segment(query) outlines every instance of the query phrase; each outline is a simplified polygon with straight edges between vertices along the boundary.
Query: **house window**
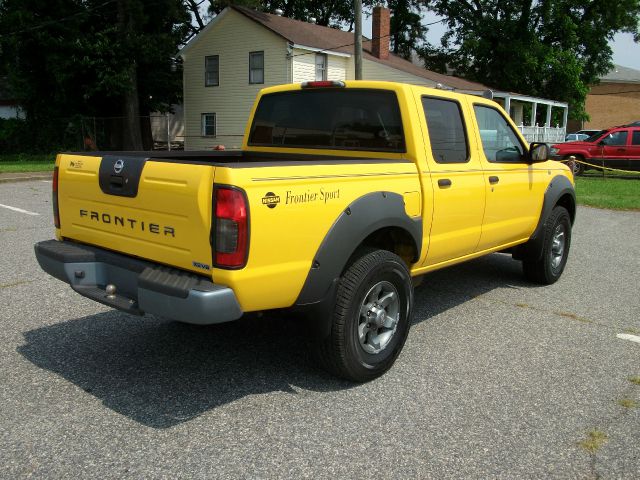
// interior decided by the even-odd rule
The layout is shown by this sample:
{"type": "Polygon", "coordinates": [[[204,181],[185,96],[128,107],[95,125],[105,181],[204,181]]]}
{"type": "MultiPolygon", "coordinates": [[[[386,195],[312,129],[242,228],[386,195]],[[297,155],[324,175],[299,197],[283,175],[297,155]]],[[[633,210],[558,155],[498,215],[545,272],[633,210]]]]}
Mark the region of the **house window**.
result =
{"type": "Polygon", "coordinates": [[[249,84],[264,84],[264,52],[249,52],[249,84]]]}
{"type": "Polygon", "coordinates": [[[201,116],[201,120],[202,136],[206,136],[215,137],[216,135],[216,113],[203,113],[201,116]]]}
{"type": "Polygon", "coordinates": [[[219,86],[219,57],[217,54],[212,56],[205,56],[205,86],[219,86]]]}
{"type": "Polygon", "coordinates": [[[315,56],[315,81],[322,81],[327,80],[327,54],[317,53],[315,56]]]}

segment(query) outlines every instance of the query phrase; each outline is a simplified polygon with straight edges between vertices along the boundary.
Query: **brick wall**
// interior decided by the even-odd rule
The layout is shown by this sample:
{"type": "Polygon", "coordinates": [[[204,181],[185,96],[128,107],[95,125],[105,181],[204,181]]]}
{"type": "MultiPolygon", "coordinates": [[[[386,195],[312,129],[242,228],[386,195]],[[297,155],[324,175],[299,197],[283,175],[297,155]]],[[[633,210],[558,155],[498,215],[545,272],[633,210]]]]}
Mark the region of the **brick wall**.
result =
{"type": "Polygon", "coordinates": [[[592,119],[584,124],[584,128],[593,129],[601,129],[629,123],[640,120],[640,84],[636,83],[604,83],[592,87],[586,101],[586,110],[592,119]]]}

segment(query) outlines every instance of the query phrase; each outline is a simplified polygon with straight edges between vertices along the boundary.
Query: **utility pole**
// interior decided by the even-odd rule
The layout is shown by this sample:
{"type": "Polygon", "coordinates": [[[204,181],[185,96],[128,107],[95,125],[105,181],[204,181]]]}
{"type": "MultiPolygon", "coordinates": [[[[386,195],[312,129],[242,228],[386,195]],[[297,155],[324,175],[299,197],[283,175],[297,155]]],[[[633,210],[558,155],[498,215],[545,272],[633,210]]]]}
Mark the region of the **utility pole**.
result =
{"type": "Polygon", "coordinates": [[[354,0],[355,6],[355,36],[354,49],[355,71],[355,80],[362,80],[362,0],[354,0]]]}

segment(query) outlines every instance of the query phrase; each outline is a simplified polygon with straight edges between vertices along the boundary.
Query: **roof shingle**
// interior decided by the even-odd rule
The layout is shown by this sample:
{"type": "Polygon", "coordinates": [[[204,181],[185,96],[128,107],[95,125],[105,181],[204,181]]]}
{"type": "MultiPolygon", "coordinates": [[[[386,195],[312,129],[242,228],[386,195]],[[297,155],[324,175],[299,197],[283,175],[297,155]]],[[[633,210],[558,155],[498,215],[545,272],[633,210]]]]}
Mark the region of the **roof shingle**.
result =
{"type": "MultiPolygon", "coordinates": [[[[262,25],[288,41],[295,44],[330,51],[353,54],[354,33],[349,32],[267,13],[262,12],[239,6],[232,6],[231,8],[262,25]]],[[[387,59],[380,59],[371,54],[371,43],[369,39],[363,38],[363,58],[400,70],[405,72],[455,89],[479,91],[488,90],[487,86],[457,77],[441,74],[427,70],[391,53],[387,59]]]]}

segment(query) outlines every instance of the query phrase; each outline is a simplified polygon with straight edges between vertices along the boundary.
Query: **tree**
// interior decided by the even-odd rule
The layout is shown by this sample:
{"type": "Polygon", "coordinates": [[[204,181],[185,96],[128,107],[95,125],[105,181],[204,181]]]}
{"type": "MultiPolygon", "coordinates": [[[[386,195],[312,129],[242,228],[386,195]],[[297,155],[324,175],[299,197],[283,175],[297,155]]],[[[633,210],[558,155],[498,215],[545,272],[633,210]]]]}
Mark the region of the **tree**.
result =
{"type": "Polygon", "coordinates": [[[456,74],[507,91],[513,91],[570,102],[572,118],[587,119],[584,104],[589,85],[596,83],[599,77],[610,69],[612,52],[608,44],[616,32],[632,32],[638,40],[638,19],[640,15],[640,0],[620,0],[616,2],[605,0],[462,0],[458,1],[434,0],[429,3],[429,9],[446,19],[449,30],[442,39],[441,46],[428,46],[420,51],[427,67],[442,71],[446,65],[454,69],[456,74]]]}
{"type": "Polygon", "coordinates": [[[119,137],[120,148],[142,149],[142,135],[138,114],[145,115],[154,110],[166,110],[181,97],[181,74],[176,70],[173,58],[187,31],[188,15],[181,0],[4,0],[0,5],[0,61],[4,64],[11,85],[26,113],[28,123],[37,131],[65,129],[67,118],[77,116],[125,117],[127,121],[114,130],[114,139],[119,137]]]}

